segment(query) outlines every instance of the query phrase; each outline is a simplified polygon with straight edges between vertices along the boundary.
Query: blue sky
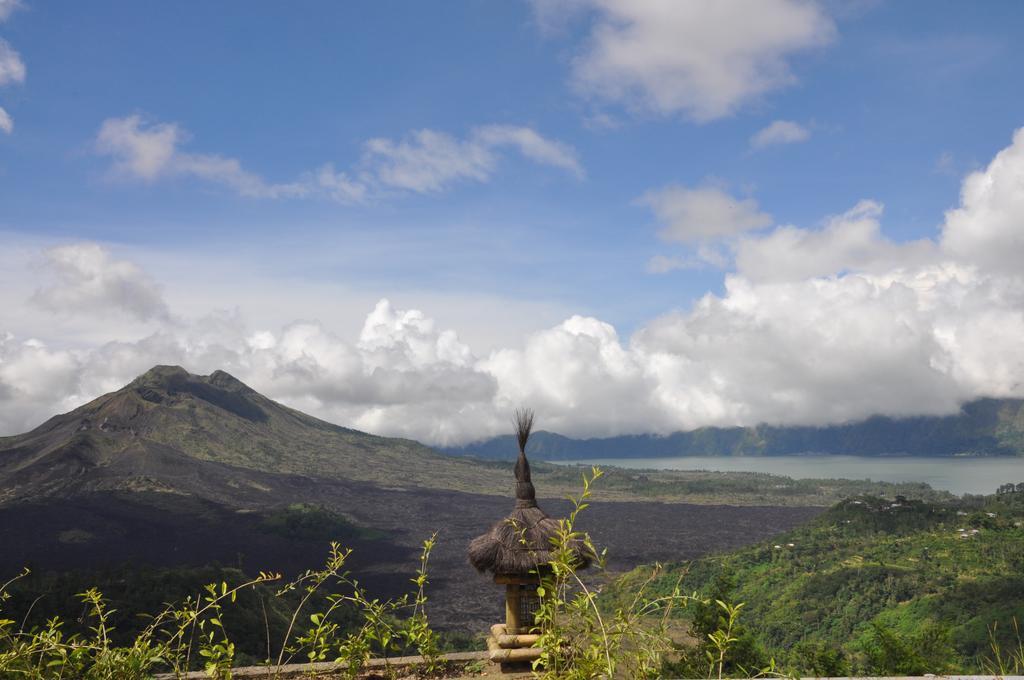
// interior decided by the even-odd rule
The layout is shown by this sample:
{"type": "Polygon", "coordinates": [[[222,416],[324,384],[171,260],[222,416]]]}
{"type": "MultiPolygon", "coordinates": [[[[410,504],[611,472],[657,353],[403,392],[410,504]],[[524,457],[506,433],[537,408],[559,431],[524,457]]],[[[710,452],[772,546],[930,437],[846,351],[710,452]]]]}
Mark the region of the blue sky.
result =
{"type": "MultiPolygon", "coordinates": [[[[712,3],[537,2],[361,3],[58,3],[0,0],[0,105],[12,123],[0,135],[0,246],[25,272],[8,271],[0,329],[20,348],[28,338],[73,355],[61,401],[42,400],[8,430],[115,383],[137,363],[98,378],[87,376],[103,347],[194,331],[196,320],[228,309],[249,334],[310,320],[352,345],[378,299],[387,297],[396,310],[418,309],[440,329],[453,327],[473,355],[460,366],[497,382],[478,405],[461,406],[457,425],[405,432],[439,441],[487,433],[505,404],[534,392],[505,390],[502,377],[482,365],[506,349],[528,355],[530,338],[577,314],[612,326],[623,351],[667,314],[691,321],[706,293],[728,301],[727,276],[749,277],[736,263],[742,239],[767,238],[789,224],[813,234],[866,199],[885,207],[867,216],[878,223],[889,268],[931,265],[947,257],[908,255],[897,246],[924,238],[937,248],[968,173],[984,171],[1024,121],[1019,65],[1024,62],[1024,6],[1016,2],[814,2],[712,3]],[[99,247],[91,274],[59,269],[54,248],[99,247]],[[159,313],[105,295],[137,284],[157,292],[159,313]],[[325,170],[348,191],[342,196],[324,182],[325,170]],[[2,70],[13,54],[25,74],[2,70]],[[46,296],[60,285],[81,289],[46,296]]],[[[570,415],[585,402],[544,389],[564,430],[590,434],[781,418],[744,397],[670,398],[670,413],[648,418],[638,413],[609,428],[570,415]]],[[[285,388],[236,356],[236,369],[278,396],[333,419],[390,431],[390,400],[349,394],[336,403],[314,389],[285,388]]],[[[923,411],[947,411],[967,397],[1019,388],[950,377],[955,385],[923,411]]],[[[807,279],[878,270],[877,252],[807,279]]],[[[795,417],[815,423],[863,415],[868,396],[848,408],[795,417]]],[[[790,405],[798,410],[823,398],[813,389],[790,405]]],[[[910,413],[915,392],[885,407],[910,413]]],[[[165,357],[171,361],[193,345],[181,339],[165,357]]],[[[413,374],[424,367],[414,360],[393,369],[413,374]]],[[[780,385],[780,395],[805,387],[780,385]]]]}

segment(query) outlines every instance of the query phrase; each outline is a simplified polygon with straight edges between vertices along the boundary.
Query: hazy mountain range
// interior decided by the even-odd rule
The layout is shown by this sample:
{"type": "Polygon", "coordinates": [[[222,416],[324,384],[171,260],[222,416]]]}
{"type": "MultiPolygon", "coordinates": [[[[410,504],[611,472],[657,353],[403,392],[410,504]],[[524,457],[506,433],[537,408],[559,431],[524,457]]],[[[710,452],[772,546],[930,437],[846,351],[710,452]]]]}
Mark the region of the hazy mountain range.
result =
{"type": "MultiPolygon", "coordinates": [[[[956,415],[895,418],[876,416],[859,422],[819,427],[759,425],[755,427],[705,428],[662,436],[647,434],[585,439],[574,439],[550,432],[537,432],[530,440],[527,451],[538,459],[557,461],[596,458],[637,458],[683,456],[766,456],[812,454],[943,456],[966,455],[1024,456],[1024,399],[981,399],[965,404],[956,415]]],[[[498,459],[512,459],[516,450],[512,435],[506,435],[444,450],[448,453],[498,459]]]]}

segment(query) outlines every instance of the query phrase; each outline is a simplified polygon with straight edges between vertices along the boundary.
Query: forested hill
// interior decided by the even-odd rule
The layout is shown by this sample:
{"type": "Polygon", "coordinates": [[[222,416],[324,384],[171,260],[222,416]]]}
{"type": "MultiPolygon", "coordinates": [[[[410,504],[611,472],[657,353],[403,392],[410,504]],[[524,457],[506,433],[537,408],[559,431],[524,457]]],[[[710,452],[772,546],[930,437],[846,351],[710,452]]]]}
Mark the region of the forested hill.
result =
{"type": "MultiPolygon", "coordinates": [[[[757,668],[771,657],[804,675],[921,675],[927,673],[992,671],[984,665],[993,658],[990,630],[1006,655],[1021,647],[1013,621],[1024,624],[1024,483],[1001,486],[999,495],[934,502],[864,496],[843,501],[808,524],[753,548],[668,566],[653,585],[653,594],[671,590],[678,582],[684,592],[697,592],[708,599],[743,604],[735,662],[757,668]]],[[[704,639],[719,621],[715,604],[708,611],[700,606],[686,610],[695,639],[704,639]]],[[[650,575],[650,568],[639,568],[613,586],[625,595],[650,575]]],[[[685,663],[672,674],[689,678],[685,663]]]]}
{"type": "MultiPolygon", "coordinates": [[[[637,458],[683,456],[761,456],[809,454],[945,456],[962,455],[1024,455],[1024,399],[983,399],[967,403],[956,415],[895,418],[876,416],[860,422],[820,427],[762,425],[746,428],[725,428],[709,427],[666,435],[634,435],[595,439],[574,439],[550,432],[539,432],[531,437],[527,450],[535,459],[570,460],[594,458],[637,458]]],[[[446,449],[451,454],[503,459],[515,457],[517,448],[511,435],[446,449]]]]}

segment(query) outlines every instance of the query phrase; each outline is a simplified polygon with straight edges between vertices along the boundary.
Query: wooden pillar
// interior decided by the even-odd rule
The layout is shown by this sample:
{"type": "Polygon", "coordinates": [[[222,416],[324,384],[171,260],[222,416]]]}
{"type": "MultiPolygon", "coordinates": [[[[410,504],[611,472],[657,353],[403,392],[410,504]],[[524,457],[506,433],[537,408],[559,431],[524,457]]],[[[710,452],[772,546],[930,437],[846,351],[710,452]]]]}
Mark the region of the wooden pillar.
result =
{"type": "Polygon", "coordinates": [[[506,630],[508,634],[514,635],[521,633],[520,590],[520,584],[516,583],[506,583],[506,630]]]}
{"type": "Polygon", "coordinates": [[[531,633],[532,620],[523,621],[527,613],[522,611],[521,604],[524,591],[536,587],[537,578],[533,575],[519,574],[495,574],[494,582],[505,586],[505,604],[506,624],[494,624],[487,640],[489,658],[492,662],[501,664],[502,672],[530,671],[532,661],[540,658],[541,651],[536,645],[540,635],[531,633]]]}

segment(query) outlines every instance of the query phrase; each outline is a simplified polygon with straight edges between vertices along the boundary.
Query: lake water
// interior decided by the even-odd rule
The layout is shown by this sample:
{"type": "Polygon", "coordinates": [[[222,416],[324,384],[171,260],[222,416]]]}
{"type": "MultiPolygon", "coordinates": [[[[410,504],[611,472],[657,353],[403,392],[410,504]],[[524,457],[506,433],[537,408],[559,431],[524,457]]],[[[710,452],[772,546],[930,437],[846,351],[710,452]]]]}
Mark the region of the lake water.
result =
{"type": "Polygon", "coordinates": [[[750,457],[716,457],[608,458],[558,462],[640,469],[735,471],[770,473],[800,479],[817,478],[864,479],[891,482],[924,482],[936,489],[948,490],[956,494],[993,494],[998,486],[1007,482],[1024,482],[1024,458],[985,458],[967,457],[945,458],[901,457],[869,457],[829,455],[750,457]]]}

